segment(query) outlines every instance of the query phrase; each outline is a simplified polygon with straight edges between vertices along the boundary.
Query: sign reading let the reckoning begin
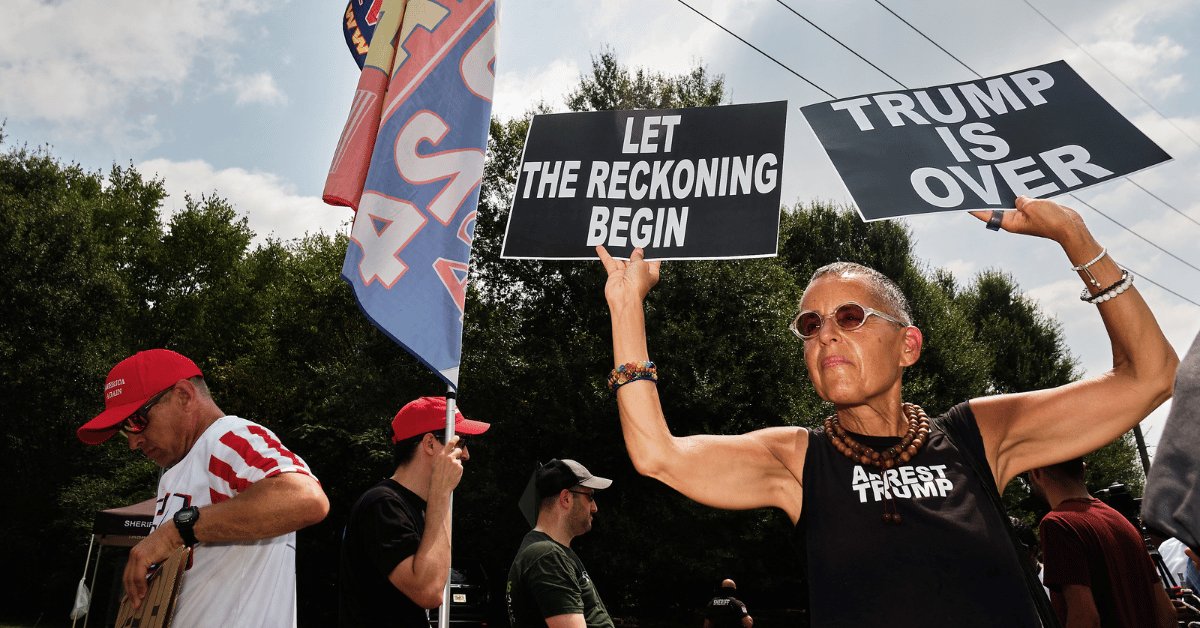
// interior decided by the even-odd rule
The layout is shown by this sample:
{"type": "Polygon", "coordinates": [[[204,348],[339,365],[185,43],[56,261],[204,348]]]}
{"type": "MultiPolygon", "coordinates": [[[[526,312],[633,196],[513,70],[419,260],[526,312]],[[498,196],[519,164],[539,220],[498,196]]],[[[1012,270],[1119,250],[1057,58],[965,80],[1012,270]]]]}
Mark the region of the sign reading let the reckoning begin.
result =
{"type": "Polygon", "coordinates": [[[620,111],[538,115],[531,121],[501,257],[532,259],[595,259],[595,246],[604,245],[614,257],[628,257],[635,247],[644,248],[648,259],[700,259],[766,257],[777,253],[786,110],[786,101],[769,103],[665,110],[620,111]]]}

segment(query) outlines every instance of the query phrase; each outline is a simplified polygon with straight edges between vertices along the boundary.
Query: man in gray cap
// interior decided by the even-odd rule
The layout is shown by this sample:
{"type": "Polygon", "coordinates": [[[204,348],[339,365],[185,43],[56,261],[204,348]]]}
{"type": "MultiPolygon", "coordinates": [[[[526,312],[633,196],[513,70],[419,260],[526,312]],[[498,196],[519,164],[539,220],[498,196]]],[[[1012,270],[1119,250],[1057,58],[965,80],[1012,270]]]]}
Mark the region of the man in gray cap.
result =
{"type": "Polygon", "coordinates": [[[524,537],[509,573],[506,594],[511,627],[520,628],[613,628],[613,623],[581,561],[570,547],[571,540],[591,529],[593,513],[597,511],[595,492],[611,486],[611,480],[595,476],[574,460],[552,460],[534,473],[533,485],[540,500],[535,527],[524,537]]]}

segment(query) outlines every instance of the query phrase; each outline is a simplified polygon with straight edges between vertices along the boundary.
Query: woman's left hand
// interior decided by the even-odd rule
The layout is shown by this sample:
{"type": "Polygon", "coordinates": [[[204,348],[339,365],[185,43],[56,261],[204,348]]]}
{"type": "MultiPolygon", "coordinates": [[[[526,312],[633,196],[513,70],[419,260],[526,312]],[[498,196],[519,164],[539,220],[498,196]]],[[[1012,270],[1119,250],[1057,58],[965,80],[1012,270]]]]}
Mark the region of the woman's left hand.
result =
{"type": "MultiPolygon", "coordinates": [[[[1016,199],[1015,205],[1016,209],[1004,211],[1000,228],[1013,233],[1042,237],[1064,244],[1066,240],[1086,232],[1082,218],[1074,210],[1049,200],[1021,196],[1016,199]]],[[[992,211],[983,210],[969,212],[986,223],[992,217],[992,211]]]]}

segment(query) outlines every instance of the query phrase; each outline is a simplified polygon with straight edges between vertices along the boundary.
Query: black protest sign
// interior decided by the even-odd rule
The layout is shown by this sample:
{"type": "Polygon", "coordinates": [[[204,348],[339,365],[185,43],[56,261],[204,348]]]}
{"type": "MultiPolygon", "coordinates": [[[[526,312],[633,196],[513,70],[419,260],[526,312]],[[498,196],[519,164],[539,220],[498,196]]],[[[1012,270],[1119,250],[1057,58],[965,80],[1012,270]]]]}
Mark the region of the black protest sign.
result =
{"type": "Polygon", "coordinates": [[[1042,198],[1080,189],[1170,160],[1170,156],[1107,103],[1064,61],[974,81],[918,90],[883,92],[806,106],[801,109],[857,205],[862,218],[867,221],[932,212],[1011,208],[1019,195],[1042,198]]]}
{"type": "Polygon", "coordinates": [[[786,101],[769,103],[661,110],[618,111],[536,115],[531,122],[501,254],[504,259],[596,259],[595,247],[603,244],[614,257],[627,258],[636,246],[645,249],[647,259],[712,259],[774,256],[777,252],[786,110],[786,101]]]}

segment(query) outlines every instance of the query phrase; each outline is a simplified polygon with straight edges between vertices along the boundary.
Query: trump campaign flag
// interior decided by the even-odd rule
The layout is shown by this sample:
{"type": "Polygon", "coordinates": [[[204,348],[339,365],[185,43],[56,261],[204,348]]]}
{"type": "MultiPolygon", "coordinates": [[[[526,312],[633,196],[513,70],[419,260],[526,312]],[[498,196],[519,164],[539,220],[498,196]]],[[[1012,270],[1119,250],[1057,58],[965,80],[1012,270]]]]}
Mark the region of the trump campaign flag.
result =
{"type": "Polygon", "coordinates": [[[341,277],[351,285],[360,308],[372,323],[457,389],[468,266],[489,125],[494,73],[496,18],[496,0],[466,0],[443,3],[424,0],[351,0],[343,20],[351,50],[357,57],[366,24],[373,29],[351,111],[331,165],[323,197],[326,203],[348,206],[357,210],[341,277]]]}

